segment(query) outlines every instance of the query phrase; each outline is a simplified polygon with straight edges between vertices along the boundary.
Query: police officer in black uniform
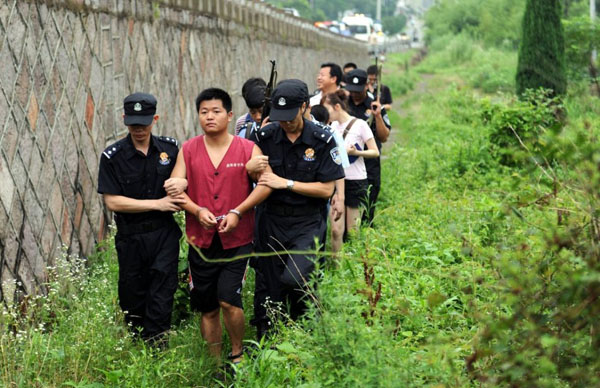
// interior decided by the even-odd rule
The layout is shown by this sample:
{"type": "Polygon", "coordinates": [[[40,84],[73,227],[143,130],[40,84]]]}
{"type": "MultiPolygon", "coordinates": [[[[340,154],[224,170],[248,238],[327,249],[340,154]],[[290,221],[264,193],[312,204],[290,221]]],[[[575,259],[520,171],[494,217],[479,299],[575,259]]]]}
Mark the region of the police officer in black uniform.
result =
{"type": "MultiPolygon", "coordinates": [[[[268,158],[268,163],[272,171],[263,172],[257,184],[270,186],[274,190],[264,203],[264,213],[259,220],[256,252],[279,252],[270,257],[259,259],[259,270],[265,282],[269,301],[282,304],[288,308],[291,319],[295,319],[305,311],[307,284],[314,269],[316,257],[312,254],[284,253],[288,251],[306,251],[315,250],[315,236],[318,240],[325,233],[326,223],[321,211],[333,193],[335,180],[344,177],[339,151],[331,134],[303,117],[308,105],[309,96],[307,86],[303,81],[290,79],[280,82],[273,92],[270,119],[271,123],[257,131],[254,140],[268,158]]],[[[260,339],[268,328],[268,320],[264,302],[255,305],[255,321],[260,339]]]]}
{"type": "Polygon", "coordinates": [[[152,128],[159,116],[155,115],[157,102],[153,95],[135,92],[124,99],[124,123],[130,132],[126,137],[109,146],[101,155],[98,182],[98,192],[102,194],[107,208],[113,211],[117,227],[115,242],[119,264],[118,290],[120,305],[131,328],[145,340],[156,341],[169,329],[174,296],[177,286],[177,272],[181,232],[173,217],[173,212],[178,210],[185,201],[180,194],[187,187],[187,180],[169,178],[178,154],[178,143],[174,138],[151,135],[152,128]]]}
{"type": "MultiPolygon", "coordinates": [[[[368,86],[367,83],[368,77],[367,72],[361,69],[356,69],[347,73],[345,77],[346,83],[346,88],[350,93],[349,105],[350,115],[364,120],[368,122],[375,138],[376,143],[381,154],[382,143],[387,141],[391,128],[390,121],[386,111],[371,93],[367,91],[368,86]]],[[[381,184],[381,176],[380,157],[374,158],[365,159],[365,163],[367,171],[367,177],[369,185],[369,205],[367,211],[363,213],[363,220],[372,225],[377,199],[379,195],[381,184]]]]}

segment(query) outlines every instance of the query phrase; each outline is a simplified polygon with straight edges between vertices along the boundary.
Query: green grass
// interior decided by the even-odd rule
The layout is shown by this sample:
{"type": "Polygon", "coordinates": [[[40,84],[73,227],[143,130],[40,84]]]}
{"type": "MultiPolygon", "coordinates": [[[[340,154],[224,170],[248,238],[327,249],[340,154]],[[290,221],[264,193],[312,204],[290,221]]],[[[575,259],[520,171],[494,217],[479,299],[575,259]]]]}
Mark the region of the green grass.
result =
{"type": "Polygon", "coordinates": [[[452,79],[463,82],[474,88],[486,93],[491,94],[498,92],[504,92],[513,93],[515,88],[515,79],[517,60],[517,53],[511,50],[492,47],[485,47],[479,42],[475,41],[466,34],[459,35],[449,35],[441,37],[435,40],[431,49],[432,54],[419,70],[423,72],[450,76],[452,79]]]}
{"type": "MultiPolygon", "coordinates": [[[[543,250],[543,239],[535,223],[550,222],[556,211],[542,207],[524,208],[518,217],[510,209],[525,192],[514,184],[526,174],[500,166],[489,154],[489,128],[481,121],[480,96],[488,91],[495,102],[505,104],[510,96],[495,93],[510,88],[515,57],[513,53],[499,60],[494,51],[484,51],[476,45],[461,53],[465,41],[441,47],[420,65],[406,72],[402,65],[410,53],[387,58],[384,82],[393,89],[397,111],[391,114],[396,142],[386,148],[381,199],[374,230],[363,228],[344,247],[338,265],[326,265],[315,294],[319,301],[300,323],[282,322],[271,342],[264,344],[254,359],[245,359],[237,372],[237,386],[260,387],[471,387],[482,385],[468,374],[466,359],[472,356],[491,320],[511,314],[511,267],[505,266],[515,249],[525,243],[531,245],[531,255],[543,250]],[[500,79],[484,86],[477,81],[485,71],[500,79]],[[451,67],[443,67],[454,60],[462,61],[451,67]],[[418,90],[404,94],[421,82],[418,90]],[[411,85],[405,90],[397,85],[411,85]],[[422,78],[417,74],[433,74],[422,78]]],[[[130,338],[117,302],[116,284],[118,269],[112,238],[102,243],[97,253],[86,265],[67,255],[60,258],[51,278],[48,297],[31,297],[26,310],[19,307],[4,308],[0,316],[0,383],[7,387],[127,387],[219,386],[212,378],[215,367],[201,338],[197,316],[182,313],[171,334],[167,350],[155,351],[130,338]]],[[[598,122],[597,101],[576,94],[569,96],[570,126],[581,127],[598,122]]],[[[247,313],[251,314],[253,281],[251,275],[243,293],[247,313]]],[[[500,370],[492,356],[478,361],[478,367],[492,372],[500,370]]],[[[545,386],[564,386],[550,366],[545,386]]],[[[185,313],[186,298],[181,294],[176,307],[185,313]]],[[[532,192],[541,189],[535,181],[527,187],[532,192]]],[[[254,331],[248,328],[247,340],[254,338],[254,331]]]]}

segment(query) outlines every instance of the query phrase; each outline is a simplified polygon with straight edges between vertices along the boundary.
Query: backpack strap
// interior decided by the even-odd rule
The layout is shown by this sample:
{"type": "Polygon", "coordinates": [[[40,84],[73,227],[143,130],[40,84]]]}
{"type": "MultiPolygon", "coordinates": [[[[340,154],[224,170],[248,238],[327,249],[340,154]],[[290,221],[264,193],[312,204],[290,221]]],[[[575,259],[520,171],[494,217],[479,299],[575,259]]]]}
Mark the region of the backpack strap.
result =
{"type": "Polygon", "coordinates": [[[343,133],[343,138],[345,139],[351,128],[355,122],[356,122],[357,118],[353,118],[349,123],[345,129],[343,133]]]}

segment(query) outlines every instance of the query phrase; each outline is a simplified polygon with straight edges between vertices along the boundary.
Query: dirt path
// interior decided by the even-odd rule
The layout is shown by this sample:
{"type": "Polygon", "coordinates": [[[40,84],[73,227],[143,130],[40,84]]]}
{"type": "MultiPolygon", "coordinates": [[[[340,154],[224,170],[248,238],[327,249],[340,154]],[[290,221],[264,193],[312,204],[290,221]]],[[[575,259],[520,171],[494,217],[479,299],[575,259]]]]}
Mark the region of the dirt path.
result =
{"type": "MultiPolygon", "coordinates": [[[[414,89],[394,101],[392,108],[398,113],[401,118],[405,118],[409,113],[410,108],[406,106],[407,100],[414,98],[415,95],[421,95],[429,92],[431,88],[429,84],[434,75],[430,74],[422,74],[420,79],[414,89]]],[[[392,130],[387,142],[383,144],[382,159],[387,159],[387,153],[397,142],[401,142],[401,138],[404,128],[400,128],[401,124],[392,122],[392,130]]]]}

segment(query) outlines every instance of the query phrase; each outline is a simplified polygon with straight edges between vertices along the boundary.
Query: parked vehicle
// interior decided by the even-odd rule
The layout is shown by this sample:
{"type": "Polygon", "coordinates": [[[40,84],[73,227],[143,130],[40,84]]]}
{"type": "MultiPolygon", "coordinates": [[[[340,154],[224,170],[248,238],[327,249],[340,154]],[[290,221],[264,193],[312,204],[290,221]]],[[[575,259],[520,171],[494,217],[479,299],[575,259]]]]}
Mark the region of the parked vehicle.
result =
{"type": "Polygon", "coordinates": [[[347,16],[342,19],[342,22],[346,25],[352,36],[357,39],[369,42],[370,39],[374,32],[372,19],[361,14],[356,14],[351,16],[347,16]]]}
{"type": "Polygon", "coordinates": [[[283,8],[283,10],[284,12],[292,15],[296,17],[301,17],[301,16],[298,10],[294,8],[283,8]]]}

